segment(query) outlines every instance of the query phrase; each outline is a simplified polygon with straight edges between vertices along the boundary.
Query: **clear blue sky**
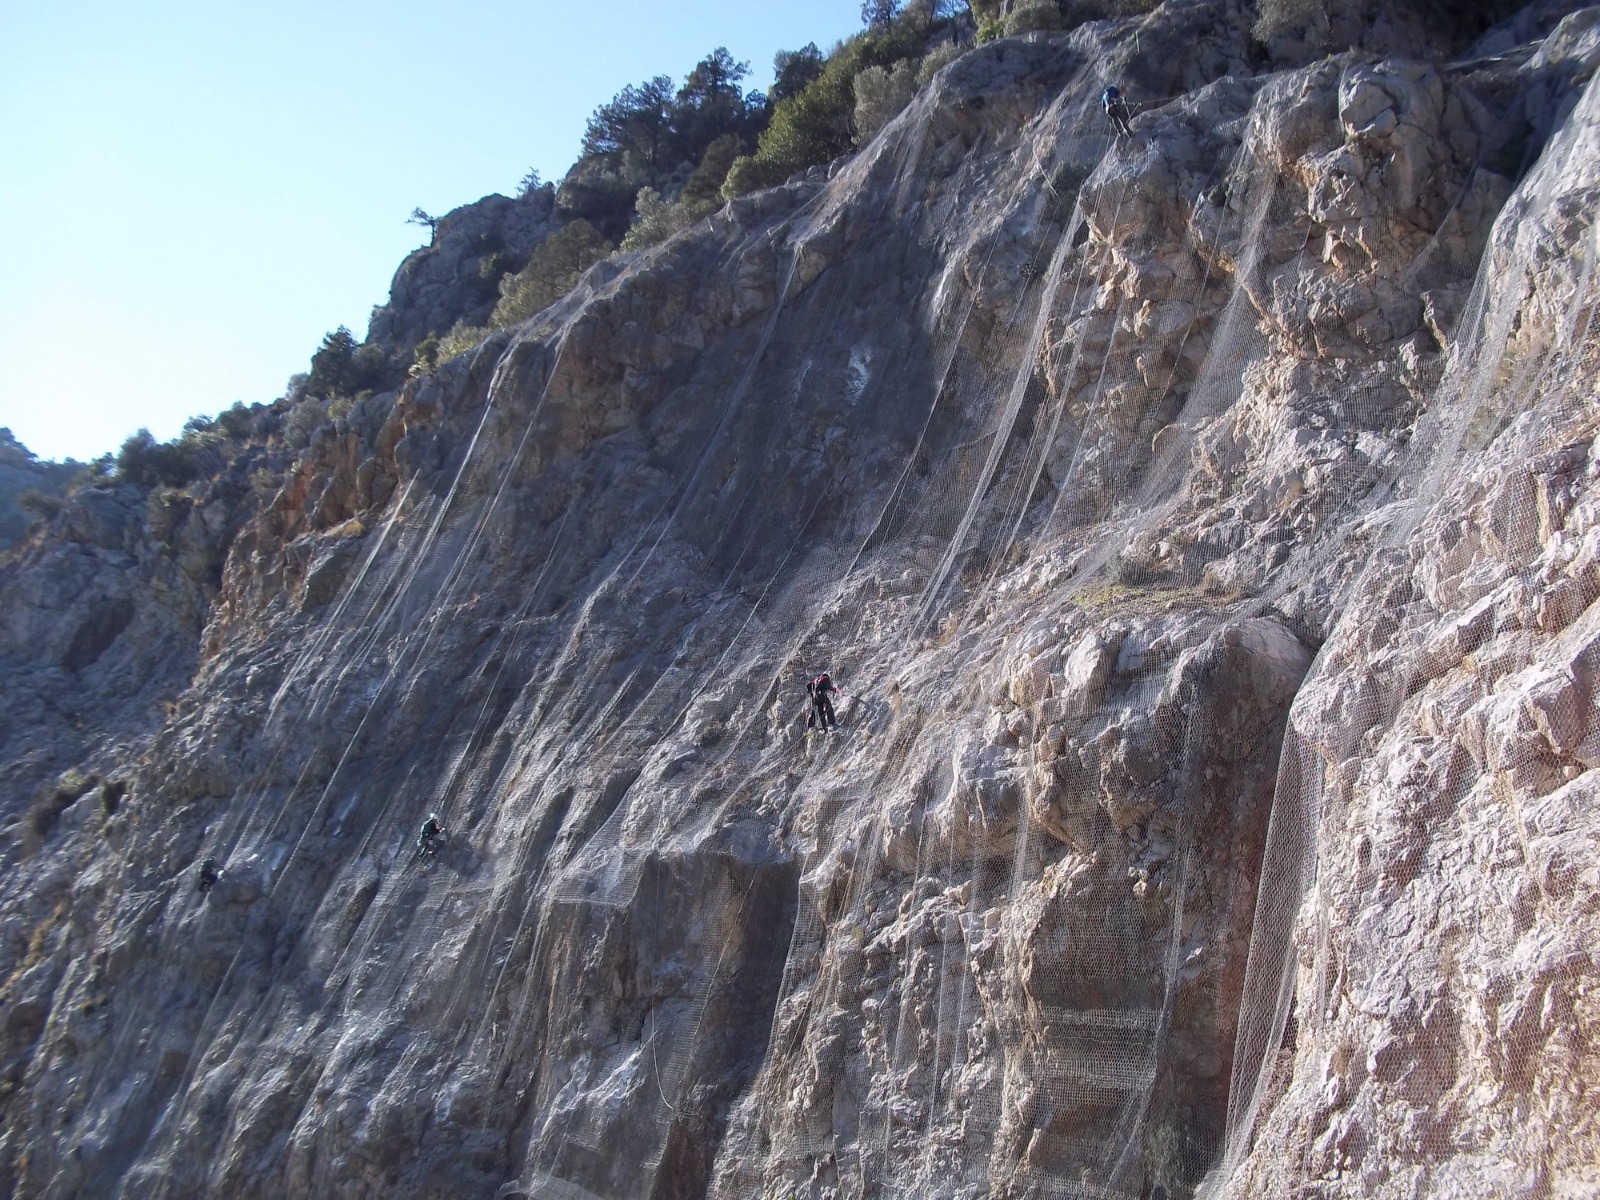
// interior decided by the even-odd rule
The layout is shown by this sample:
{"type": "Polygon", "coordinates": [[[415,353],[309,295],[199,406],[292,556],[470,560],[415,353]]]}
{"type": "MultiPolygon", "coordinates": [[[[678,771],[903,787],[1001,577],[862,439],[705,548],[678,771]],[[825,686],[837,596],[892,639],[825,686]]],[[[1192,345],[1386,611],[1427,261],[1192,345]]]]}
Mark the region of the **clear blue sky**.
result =
{"type": "Polygon", "coordinates": [[[415,205],[437,214],[495,191],[510,193],[530,167],[557,181],[576,156],[587,115],[626,85],[663,73],[677,81],[719,44],[753,68],[746,86],[768,86],[774,52],[814,41],[823,49],[860,28],[860,0],[563,0],[458,0],[454,3],[281,0],[246,4],[215,0],[0,0],[0,224],[7,242],[0,264],[0,422],[42,457],[92,459],[143,425],[168,439],[190,415],[277,398],[329,330],[344,323],[362,337],[371,307],[385,299],[393,270],[426,234],[405,219],[415,205]]]}

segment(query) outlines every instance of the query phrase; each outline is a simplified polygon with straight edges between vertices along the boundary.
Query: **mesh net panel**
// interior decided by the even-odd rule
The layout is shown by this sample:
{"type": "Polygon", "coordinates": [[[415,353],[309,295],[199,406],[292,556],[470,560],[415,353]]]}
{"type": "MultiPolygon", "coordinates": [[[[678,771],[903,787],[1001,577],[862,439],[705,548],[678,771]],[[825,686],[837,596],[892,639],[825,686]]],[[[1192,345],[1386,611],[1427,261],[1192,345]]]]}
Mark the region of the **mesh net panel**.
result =
{"type": "MultiPolygon", "coordinates": [[[[1407,458],[1379,494],[1392,501],[1358,533],[1378,546],[1342,607],[1353,615],[1335,630],[1292,713],[1262,873],[1230,1098],[1228,1154],[1214,1177],[1216,1194],[1259,1187],[1262,1166],[1246,1162],[1255,1136],[1266,1145],[1257,1162],[1280,1155],[1310,1178],[1351,1164],[1348,1145],[1304,1127],[1289,1103],[1267,1122],[1267,1106],[1284,1098],[1296,1044],[1328,1050],[1351,1037],[1350,1004],[1367,1005],[1396,956],[1351,908],[1350,890],[1372,890],[1366,913],[1380,911],[1416,875],[1447,871],[1461,835],[1445,823],[1459,811],[1480,810],[1465,836],[1490,841],[1507,814],[1496,793],[1533,808],[1570,776],[1548,757],[1560,744],[1524,749],[1523,770],[1500,754],[1477,760],[1438,715],[1461,705],[1450,693],[1575,665],[1594,649],[1586,618],[1555,637],[1505,636],[1517,610],[1515,589],[1547,586],[1560,525],[1528,482],[1561,467],[1549,458],[1593,438],[1596,427],[1595,267],[1600,243],[1592,209],[1599,100],[1592,85],[1502,216],[1453,343],[1446,373],[1407,458]]],[[[1416,1136],[1391,1134],[1369,1152],[1409,1186],[1474,1190],[1519,1186],[1530,1174],[1552,1180],[1582,1164],[1554,1125],[1574,1114],[1558,1100],[1534,1113],[1520,1100],[1552,1066],[1532,1066],[1520,1082],[1504,1063],[1542,1058],[1546,1036],[1511,1027],[1502,1040],[1470,1050],[1432,1031],[1399,1055],[1420,1085],[1398,1108],[1434,1103],[1477,1073],[1500,1080],[1498,1101],[1518,1110],[1510,1137],[1469,1121],[1460,1129],[1425,1122],[1416,1136]]],[[[1486,894],[1448,897],[1426,959],[1402,964],[1406,981],[1444,1010],[1507,968],[1507,922],[1493,887],[1486,894]]],[[[1554,942],[1563,977],[1582,973],[1558,913],[1576,897],[1562,887],[1535,927],[1554,942]]],[[[1386,1069],[1379,1050],[1369,1062],[1375,1072],[1386,1069]]]]}
{"type": "MultiPolygon", "coordinates": [[[[242,787],[206,834],[266,914],[202,981],[206,1004],[165,1035],[133,1011],[113,1016],[112,1051],[85,1085],[88,1108],[125,1110],[118,1138],[145,1148],[126,1195],[255,1194],[253,1111],[291,1111],[281,1185],[305,1189],[336,1156],[373,1189],[442,1196],[465,1184],[427,1162],[471,1162],[507,1196],[640,1200],[701,1189],[719,1197],[1016,1195],[1141,1200],[1251,1179],[1253,1138],[1294,1138],[1272,1122],[1294,1058],[1348,980],[1319,856],[1367,817],[1358,802],[1420,704],[1414,667],[1440,610],[1401,570],[1434,549],[1418,532],[1464,503],[1462,471],[1487,446],[1514,463],[1594,432],[1593,228],[1553,285],[1537,239],[1576,221],[1577,163],[1595,163],[1593,91],[1523,189],[1469,301],[1426,420],[1389,456],[1348,448],[1412,424],[1390,376],[1323,364],[1322,387],[1298,387],[1262,315],[1294,279],[1328,272],[1298,213],[1310,202],[1284,138],[1329,68],[1213,88],[1211,111],[1140,115],[1194,134],[1187,159],[1109,141],[1097,98],[1139,51],[1140,24],[1088,27],[1049,55],[1050,96],[949,134],[944,80],[827,181],[792,185],[788,210],[749,200],[640,258],[621,283],[595,273],[574,297],[442,372],[457,447],[403,487],[326,609],[273,614],[292,649],[271,661],[271,700],[239,716],[242,787]],[[807,735],[804,680],[826,668],[841,682],[840,733],[807,735]],[[1334,628],[1311,673],[1305,582],[1350,623],[1334,628]],[[1252,491],[1283,419],[1304,474],[1252,491]],[[421,861],[415,832],[431,811],[447,830],[440,855],[421,861]],[[1366,610],[1381,608],[1402,655],[1383,661],[1366,610]],[[1374,661],[1355,701],[1338,672],[1363,654],[1374,661]],[[714,351],[692,351],[691,308],[715,326],[714,351]],[[714,1124],[723,1153],[695,1165],[690,1146],[714,1124]],[[1338,385],[1343,426],[1313,409],[1338,385]]],[[[156,923],[152,962],[180,963],[209,915],[175,894],[156,923]]],[[[1535,493],[1513,514],[1511,573],[1536,571],[1539,512],[1535,493]]],[[[1407,287],[1467,281],[1420,236],[1407,287]]],[[[207,665],[219,696],[246,695],[244,651],[207,665]]],[[[1478,784],[1452,775],[1427,794],[1453,805],[1478,784]]],[[[1553,660],[1543,642],[1501,671],[1553,660]]],[[[1339,137],[1330,111],[1310,139],[1339,137]]]]}

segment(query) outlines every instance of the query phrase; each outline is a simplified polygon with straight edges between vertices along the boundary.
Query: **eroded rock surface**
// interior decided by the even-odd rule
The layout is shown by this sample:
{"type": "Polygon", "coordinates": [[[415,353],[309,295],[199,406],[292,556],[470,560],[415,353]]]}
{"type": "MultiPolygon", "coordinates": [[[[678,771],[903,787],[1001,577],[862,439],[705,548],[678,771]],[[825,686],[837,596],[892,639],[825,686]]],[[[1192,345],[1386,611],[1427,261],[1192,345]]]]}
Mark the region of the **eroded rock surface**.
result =
{"type": "Polygon", "coordinates": [[[1195,1],[1060,36],[1001,40],[963,54],[854,158],[729,206],[661,247],[598,267],[542,319],[331,419],[315,403],[273,417],[213,480],[182,492],[84,491],[5,571],[4,1113],[0,1175],[16,1195],[637,1197],[1582,1195],[1593,1185],[1595,720],[1597,120],[1592,10],[1527,18],[1535,34],[1456,63],[1410,57],[1393,29],[1380,51],[1264,68],[1246,4],[1195,1]],[[846,690],[837,733],[805,733],[804,679],[827,668],[846,690]],[[1135,138],[1112,145],[1097,102],[1108,77],[1136,81],[1135,138]],[[449,830],[436,859],[416,861],[411,839],[429,811],[449,830]],[[194,871],[210,855],[225,869],[202,895],[194,871]]]}
{"type": "Polygon", "coordinates": [[[521,267],[537,244],[560,227],[553,187],[546,185],[514,198],[494,194],[451,211],[435,221],[429,245],[409,254],[393,277],[388,301],[372,310],[367,341],[383,349],[399,366],[410,366],[412,348],[429,335],[443,336],[459,321],[469,326],[484,326],[499,297],[498,284],[502,276],[521,267]]]}

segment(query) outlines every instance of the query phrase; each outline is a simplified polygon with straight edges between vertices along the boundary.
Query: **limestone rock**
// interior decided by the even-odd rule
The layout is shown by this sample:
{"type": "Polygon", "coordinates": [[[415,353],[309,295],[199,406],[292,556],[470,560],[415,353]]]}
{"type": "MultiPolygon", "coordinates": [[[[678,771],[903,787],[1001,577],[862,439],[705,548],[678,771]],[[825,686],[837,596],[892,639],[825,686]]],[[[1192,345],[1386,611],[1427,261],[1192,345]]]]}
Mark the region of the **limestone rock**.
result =
{"type": "MultiPolygon", "coordinates": [[[[0,1181],[14,1195],[703,1196],[1491,1197],[1593,1190],[1595,700],[1600,498],[1593,407],[1598,128],[1590,19],[1539,5],[1476,59],[1451,58],[1397,5],[1339,4],[1263,58],[1238,0],[1174,0],[1148,15],[969,49],[851,158],[735,203],[657,248],[598,266],[535,327],[497,331],[475,352],[341,411],[310,399],[273,406],[187,489],[84,488],[0,570],[0,1104],[0,1181]],[[1136,137],[1113,143],[1097,105],[1106,63],[1130,81],[1136,137]],[[840,684],[840,730],[807,732],[804,681],[827,669],[840,684]],[[446,831],[431,858],[415,851],[429,813],[446,831]]],[[[486,231],[523,253],[556,219],[538,195],[459,209],[403,268],[372,336],[397,348],[471,308],[486,231]]]]}
{"type": "Polygon", "coordinates": [[[429,334],[443,335],[458,321],[482,327],[499,298],[497,280],[508,270],[518,270],[536,245],[559,227],[552,185],[546,185],[514,199],[494,194],[439,217],[429,245],[409,254],[394,276],[387,303],[373,309],[366,340],[387,350],[390,358],[409,363],[410,349],[429,334]]]}

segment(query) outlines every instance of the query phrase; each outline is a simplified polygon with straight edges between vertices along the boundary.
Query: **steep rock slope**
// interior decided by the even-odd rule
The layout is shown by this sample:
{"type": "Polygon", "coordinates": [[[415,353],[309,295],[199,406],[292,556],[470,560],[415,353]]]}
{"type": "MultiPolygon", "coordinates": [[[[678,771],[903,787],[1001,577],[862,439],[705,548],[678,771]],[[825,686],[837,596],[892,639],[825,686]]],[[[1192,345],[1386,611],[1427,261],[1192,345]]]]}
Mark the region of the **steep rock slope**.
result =
{"type": "MultiPolygon", "coordinates": [[[[1263,1013],[1293,1005],[1294,1054],[1260,1064],[1272,1107],[1239,1187],[1246,1194],[1280,1194],[1283,1177],[1318,1180],[1322,1195],[1592,1195],[1600,1185],[1600,1135],[1591,1084],[1600,1069],[1596,1001],[1597,877],[1600,643],[1600,393],[1596,386],[1596,200],[1600,198],[1600,94],[1591,88],[1500,219],[1463,326],[1479,336],[1465,341],[1417,434],[1429,464],[1398,501],[1376,514],[1387,525],[1293,710],[1262,894],[1278,890],[1251,952],[1263,1013]]],[[[1600,14],[1590,10],[1565,29],[1569,44],[1600,45],[1600,14]]],[[[1260,1055],[1273,1035],[1268,1025],[1253,1048],[1260,1055]]],[[[1237,1101],[1252,1093],[1236,1078],[1237,1101]]]]}
{"type": "Polygon", "coordinates": [[[30,493],[45,497],[59,497],[80,467],[74,463],[41,462],[5,428],[0,427],[0,552],[10,551],[37,520],[36,514],[28,512],[19,501],[30,493]]]}
{"type": "Polygon", "coordinates": [[[388,301],[372,310],[367,342],[380,348],[394,365],[409,367],[413,350],[427,335],[444,336],[456,322],[484,326],[499,297],[498,284],[504,273],[521,268],[537,244],[559,227],[553,186],[545,185],[513,198],[493,194],[433,220],[430,243],[407,256],[393,277],[388,301]]]}
{"type": "MultiPolygon", "coordinates": [[[[165,638],[102,637],[98,656],[159,648],[170,712],[114,706],[95,718],[124,740],[13,774],[5,873],[6,1115],[0,1169],[20,1195],[1026,1196],[1582,1194],[1592,1167],[1592,853],[1594,514],[1595,9],[1574,15],[1535,45],[1454,66],[1351,56],[1253,76],[1246,5],[1169,3],[1148,19],[970,51],[848,163],[740,201],[650,253],[594,268],[567,300],[433,374],[311,430],[274,494],[231,506],[215,540],[220,574],[174,589],[172,527],[131,519],[120,559],[137,608],[194,614],[165,638]],[[804,734],[802,679],[827,667],[849,692],[839,733],[804,734]],[[1113,77],[1143,101],[1132,141],[1109,144],[1096,99],[1113,77]],[[410,835],[431,809],[451,832],[437,861],[413,862],[410,835]],[[227,868],[204,898],[191,881],[206,854],[227,868]]],[[[126,675],[65,664],[43,598],[6,629],[9,679],[70,669],[109,704],[126,675]]],[[[42,595],[70,541],[39,539],[5,577],[7,595],[42,595]]]]}

